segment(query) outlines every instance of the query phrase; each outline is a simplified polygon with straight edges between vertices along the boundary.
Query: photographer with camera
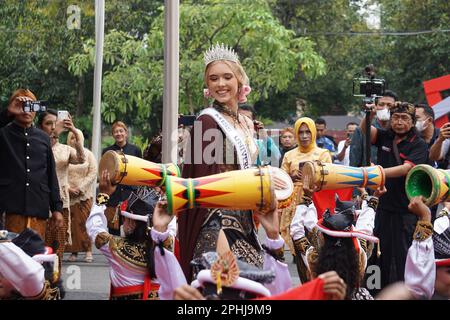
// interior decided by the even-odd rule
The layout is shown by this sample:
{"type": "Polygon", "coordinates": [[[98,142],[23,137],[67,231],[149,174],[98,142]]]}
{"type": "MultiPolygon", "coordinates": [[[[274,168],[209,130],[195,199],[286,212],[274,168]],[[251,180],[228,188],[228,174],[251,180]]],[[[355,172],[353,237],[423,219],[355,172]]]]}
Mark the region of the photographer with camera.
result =
{"type": "MultiPolygon", "coordinates": [[[[375,103],[376,113],[375,120],[372,121],[372,125],[376,128],[385,130],[389,129],[390,123],[390,116],[389,109],[394,106],[395,103],[398,99],[396,93],[390,90],[385,90],[382,97],[375,99],[375,103]]],[[[349,165],[356,167],[364,166],[366,163],[366,156],[365,152],[366,148],[365,140],[361,129],[357,127],[352,137],[350,148],[352,152],[349,154],[349,165]]],[[[374,146],[371,147],[371,162],[377,165],[377,148],[374,146]]]]}
{"type": "MultiPolygon", "coordinates": [[[[382,252],[379,263],[381,270],[381,283],[382,287],[397,281],[403,281],[407,251],[411,244],[413,232],[418,218],[410,214],[408,209],[409,201],[406,195],[405,188],[406,175],[415,165],[427,163],[428,157],[428,147],[425,141],[420,137],[415,128],[416,119],[415,106],[407,102],[396,102],[394,106],[390,108],[390,118],[391,128],[387,130],[383,129],[378,129],[371,125],[370,142],[378,148],[378,164],[384,168],[386,180],[385,184],[388,191],[384,196],[380,198],[375,224],[374,234],[379,238],[382,252]]],[[[375,115],[377,111],[375,104],[370,104],[365,106],[370,112],[370,121],[375,115]]],[[[366,135],[366,119],[362,119],[360,127],[362,131],[366,135]]]]}
{"type": "Polygon", "coordinates": [[[346,133],[347,137],[346,139],[339,142],[338,145],[337,154],[335,163],[344,165],[349,166],[350,146],[352,141],[352,137],[355,131],[358,126],[358,124],[354,122],[351,122],[346,125],[346,133]]]}
{"type": "Polygon", "coordinates": [[[36,103],[36,97],[30,90],[20,89],[15,91],[9,100],[8,108],[0,114],[0,166],[3,172],[0,179],[0,224],[3,224],[3,228],[11,232],[20,233],[28,227],[35,230],[44,240],[47,221],[51,210],[51,224],[57,227],[63,226],[62,205],[53,154],[49,136],[32,125],[37,111],[45,110],[45,106],[36,103]],[[32,112],[25,112],[30,105],[32,112]]]}

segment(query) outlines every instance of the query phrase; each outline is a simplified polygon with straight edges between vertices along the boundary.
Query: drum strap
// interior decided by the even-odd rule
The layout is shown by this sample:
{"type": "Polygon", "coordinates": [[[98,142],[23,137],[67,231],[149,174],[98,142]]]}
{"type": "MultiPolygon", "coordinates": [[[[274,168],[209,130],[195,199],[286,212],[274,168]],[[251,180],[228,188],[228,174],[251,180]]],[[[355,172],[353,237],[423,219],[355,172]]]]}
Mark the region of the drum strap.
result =
{"type": "Polygon", "coordinates": [[[322,161],[317,160],[317,164],[321,167],[320,171],[321,175],[320,173],[321,180],[320,183],[320,187],[317,191],[323,190],[322,189],[322,188],[325,183],[325,176],[329,174],[327,170],[326,170],[324,166],[321,162],[322,161]]]}
{"type": "Polygon", "coordinates": [[[259,208],[261,210],[263,209],[265,204],[264,203],[264,192],[263,187],[264,189],[263,179],[262,175],[264,174],[260,167],[258,167],[260,179],[260,186],[261,196],[259,208]]]}
{"type": "Polygon", "coordinates": [[[246,145],[242,137],[234,127],[215,109],[210,107],[203,110],[200,114],[200,116],[205,114],[213,118],[220,127],[227,137],[233,144],[235,148],[237,154],[241,169],[248,169],[251,165],[251,161],[250,154],[246,145]]]}
{"type": "Polygon", "coordinates": [[[127,174],[127,166],[128,160],[126,158],[125,154],[121,151],[117,151],[122,157],[121,161],[124,163],[124,168],[123,172],[120,173],[120,180],[116,183],[119,184],[120,184],[123,179],[124,179],[127,174]]]}

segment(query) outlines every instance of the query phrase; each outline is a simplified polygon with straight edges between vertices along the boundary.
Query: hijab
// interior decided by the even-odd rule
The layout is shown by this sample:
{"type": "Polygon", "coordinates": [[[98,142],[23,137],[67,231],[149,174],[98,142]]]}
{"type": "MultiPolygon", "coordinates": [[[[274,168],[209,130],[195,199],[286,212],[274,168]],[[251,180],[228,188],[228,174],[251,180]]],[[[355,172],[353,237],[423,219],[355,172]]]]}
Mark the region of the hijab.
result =
{"type": "Polygon", "coordinates": [[[316,137],[317,133],[315,123],[311,118],[306,117],[302,117],[296,121],[294,128],[295,134],[295,138],[296,138],[299,150],[303,153],[307,153],[311,151],[317,147],[316,142],[316,137]],[[299,133],[300,127],[304,124],[306,124],[311,132],[311,143],[306,147],[301,146],[300,141],[299,133]]]}

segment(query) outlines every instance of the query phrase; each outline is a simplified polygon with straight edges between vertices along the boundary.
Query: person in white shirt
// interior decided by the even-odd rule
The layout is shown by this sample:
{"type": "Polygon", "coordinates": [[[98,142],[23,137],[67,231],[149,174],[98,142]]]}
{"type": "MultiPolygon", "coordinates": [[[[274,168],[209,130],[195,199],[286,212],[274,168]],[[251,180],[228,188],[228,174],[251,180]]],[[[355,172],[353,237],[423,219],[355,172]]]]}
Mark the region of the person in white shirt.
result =
{"type": "Polygon", "coordinates": [[[59,300],[64,298],[64,290],[62,283],[59,279],[59,265],[57,255],[52,253],[52,249],[45,246],[44,242],[41,238],[38,233],[31,229],[27,228],[19,234],[14,233],[10,233],[6,230],[0,230],[0,300],[59,300]]]}
{"type": "Polygon", "coordinates": [[[291,236],[302,267],[298,268],[301,281],[305,282],[316,277],[322,273],[333,270],[344,280],[347,286],[346,299],[359,300],[373,299],[367,290],[361,286],[368,260],[372,251],[372,247],[369,242],[377,243],[379,239],[373,236],[374,220],[379,197],[386,192],[386,187],[376,189],[373,198],[365,194],[361,210],[356,210],[353,201],[341,201],[337,197],[334,215],[328,209],[324,212],[322,220],[318,220],[316,209],[311,199],[314,190],[304,189],[303,201],[298,205],[290,227],[291,236]]]}
{"type": "Polygon", "coordinates": [[[128,199],[127,211],[120,212],[125,217],[121,232],[122,237],[112,235],[108,233],[107,220],[104,213],[107,201],[115,189],[110,180],[109,173],[105,170],[101,173],[99,188],[100,192],[97,198],[97,203],[93,205],[90,215],[86,223],[87,232],[91,239],[107,259],[110,266],[111,291],[110,300],[125,300],[140,299],[144,300],[171,299],[173,294],[173,289],[186,283],[183,273],[172,251],[176,229],[176,219],[166,212],[166,201],[158,201],[159,195],[155,194],[153,189],[140,188],[136,191],[133,191],[128,199]],[[165,271],[171,266],[171,275],[165,271]]]}
{"type": "Polygon", "coordinates": [[[354,122],[351,122],[346,125],[346,133],[347,137],[346,139],[339,142],[338,147],[335,163],[344,165],[349,166],[350,158],[349,160],[350,154],[351,147],[350,149],[353,134],[358,126],[358,124],[354,122]]]}
{"type": "Polygon", "coordinates": [[[449,211],[446,207],[439,213],[433,225],[431,222],[431,214],[430,210],[423,202],[422,197],[415,197],[411,199],[408,209],[419,218],[413,237],[413,241],[408,251],[405,269],[405,284],[408,288],[415,299],[450,299],[450,228],[449,211]]]}

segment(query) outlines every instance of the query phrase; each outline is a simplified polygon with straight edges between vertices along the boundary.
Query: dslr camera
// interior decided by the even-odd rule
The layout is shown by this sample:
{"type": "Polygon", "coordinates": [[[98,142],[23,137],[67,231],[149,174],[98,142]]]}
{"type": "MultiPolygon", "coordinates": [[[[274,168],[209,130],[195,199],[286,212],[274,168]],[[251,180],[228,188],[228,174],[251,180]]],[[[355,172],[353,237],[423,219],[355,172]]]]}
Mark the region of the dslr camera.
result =
{"type": "Polygon", "coordinates": [[[358,97],[364,97],[364,103],[369,104],[374,103],[375,98],[383,97],[385,90],[385,79],[375,78],[374,66],[371,64],[364,68],[363,74],[358,77],[353,79],[353,96],[358,97]]]}
{"type": "Polygon", "coordinates": [[[47,105],[46,101],[24,101],[23,104],[23,111],[26,112],[45,112],[47,109],[47,105]]]}

